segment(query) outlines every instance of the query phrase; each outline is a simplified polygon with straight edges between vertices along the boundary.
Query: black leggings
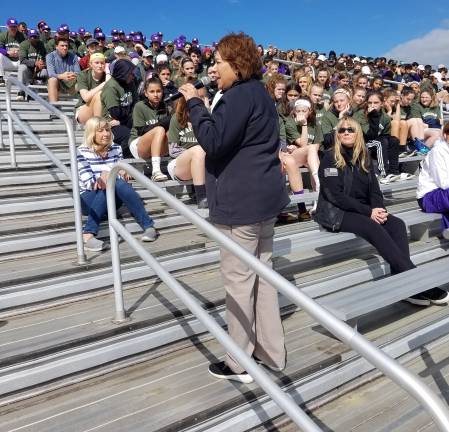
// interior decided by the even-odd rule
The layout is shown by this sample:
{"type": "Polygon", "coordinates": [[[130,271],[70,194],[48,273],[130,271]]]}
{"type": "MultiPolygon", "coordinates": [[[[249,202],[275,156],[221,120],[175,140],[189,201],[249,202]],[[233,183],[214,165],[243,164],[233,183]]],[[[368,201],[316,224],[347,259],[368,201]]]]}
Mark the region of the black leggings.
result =
{"type": "Polygon", "coordinates": [[[390,265],[392,275],[399,273],[415,268],[415,266],[410,259],[409,247],[406,228],[404,222],[400,219],[392,215],[389,215],[385,224],[379,224],[367,216],[352,212],[345,212],[341,226],[341,232],[349,232],[361,237],[367,241],[377,249],[379,253],[390,265]]]}

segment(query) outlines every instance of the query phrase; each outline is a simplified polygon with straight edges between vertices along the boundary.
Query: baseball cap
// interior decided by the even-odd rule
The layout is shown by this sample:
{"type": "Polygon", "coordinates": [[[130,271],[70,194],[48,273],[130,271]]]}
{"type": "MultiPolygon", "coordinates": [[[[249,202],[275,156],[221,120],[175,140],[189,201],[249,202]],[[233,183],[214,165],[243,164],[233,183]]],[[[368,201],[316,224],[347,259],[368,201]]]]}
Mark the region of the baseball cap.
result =
{"type": "Polygon", "coordinates": [[[93,53],[95,54],[91,54],[89,60],[92,61],[96,61],[100,60],[101,61],[105,61],[105,57],[103,53],[93,53]]]}
{"type": "Polygon", "coordinates": [[[6,26],[11,27],[17,27],[18,25],[18,21],[14,18],[9,18],[6,23],[6,26]]]}
{"type": "Polygon", "coordinates": [[[114,53],[116,54],[125,53],[126,51],[124,47],[122,46],[118,46],[114,48],[114,53]]]}
{"type": "Polygon", "coordinates": [[[105,34],[101,32],[97,32],[95,35],[95,38],[98,40],[105,40],[106,38],[105,34]]]}
{"type": "Polygon", "coordinates": [[[361,71],[364,76],[365,75],[369,75],[371,74],[371,70],[369,66],[366,65],[361,68],[361,71]]]}
{"type": "Polygon", "coordinates": [[[170,40],[166,42],[165,45],[166,46],[174,46],[174,42],[170,40]]]}
{"type": "Polygon", "coordinates": [[[29,29],[28,32],[28,38],[39,38],[39,34],[37,30],[33,29],[29,29]]]}
{"type": "Polygon", "coordinates": [[[112,42],[120,42],[120,38],[117,36],[113,36],[112,38],[112,42]]]}
{"type": "Polygon", "coordinates": [[[96,27],[93,32],[94,34],[98,33],[102,32],[101,33],[103,32],[101,27],[96,27]]]}
{"type": "Polygon", "coordinates": [[[68,33],[68,27],[63,26],[59,26],[57,29],[57,33],[68,33]]]}
{"type": "Polygon", "coordinates": [[[112,36],[117,35],[119,34],[119,30],[114,28],[115,29],[112,29],[110,33],[111,33],[112,36]]]}
{"type": "Polygon", "coordinates": [[[321,54],[316,58],[320,61],[326,61],[326,59],[325,55],[321,54]]]}
{"type": "Polygon", "coordinates": [[[168,61],[168,56],[166,54],[162,53],[161,53],[156,56],[156,64],[163,63],[169,62],[168,61]]]}
{"type": "Polygon", "coordinates": [[[421,64],[417,66],[418,70],[420,70],[424,71],[425,69],[424,65],[421,64]]]}
{"type": "Polygon", "coordinates": [[[84,35],[86,32],[85,28],[84,27],[80,27],[78,30],[78,32],[80,35],[84,35]]]}
{"type": "Polygon", "coordinates": [[[46,24],[45,23],[42,27],[42,31],[46,31],[50,32],[51,31],[50,27],[46,24]]]}
{"type": "Polygon", "coordinates": [[[153,57],[154,55],[152,50],[148,49],[147,49],[142,52],[142,57],[153,57]]]}
{"type": "Polygon", "coordinates": [[[440,69],[444,69],[447,67],[443,64],[439,64],[437,69],[440,70],[440,69]]]}
{"type": "Polygon", "coordinates": [[[93,44],[97,44],[98,46],[98,41],[96,39],[92,38],[88,39],[86,42],[86,46],[88,47],[93,44]]]}

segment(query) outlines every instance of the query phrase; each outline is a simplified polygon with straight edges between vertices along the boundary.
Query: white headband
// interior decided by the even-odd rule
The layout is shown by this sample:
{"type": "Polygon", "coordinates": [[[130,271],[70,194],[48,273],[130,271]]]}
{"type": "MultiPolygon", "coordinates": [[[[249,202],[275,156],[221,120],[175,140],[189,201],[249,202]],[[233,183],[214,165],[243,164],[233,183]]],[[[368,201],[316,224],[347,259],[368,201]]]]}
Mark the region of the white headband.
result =
{"type": "Polygon", "coordinates": [[[339,94],[343,94],[347,96],[349,100],[350,98],[351,100],[351,94],[346,90],[342,88],[339,88],[335,90],[334,95],[339,94]]]}
{"type": "Polygon", "coordinates": [[[301,107],[305,107],[311,109],[311,104],[308,100],[304,99],[298,99],[297,101],[296,99],[294,106],[296,107],[294,108],[301,106],[301,107]]]}

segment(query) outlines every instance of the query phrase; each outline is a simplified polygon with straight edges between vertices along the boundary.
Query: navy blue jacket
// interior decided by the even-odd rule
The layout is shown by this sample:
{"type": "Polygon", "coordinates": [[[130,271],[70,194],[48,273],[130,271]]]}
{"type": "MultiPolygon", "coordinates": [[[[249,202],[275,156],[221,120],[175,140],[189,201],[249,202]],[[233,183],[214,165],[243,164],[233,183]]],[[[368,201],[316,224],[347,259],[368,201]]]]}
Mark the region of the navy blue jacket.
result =
{"type": "Polygon", "coordinates": [[[275,105],[263,86],[259,81],[252,79],[248,81],[239,81],[226,91],[216,105],[211,115],[199,98],[191,98],[187,104],[190,119],[197,140],[206,153],[206,188],[210,219],[213,223],[229,225],[244,225],[264,221],[277,216],[289,201],[288,195],[278,156],[279,144],[279,127],[278,116],[275,105]]]}

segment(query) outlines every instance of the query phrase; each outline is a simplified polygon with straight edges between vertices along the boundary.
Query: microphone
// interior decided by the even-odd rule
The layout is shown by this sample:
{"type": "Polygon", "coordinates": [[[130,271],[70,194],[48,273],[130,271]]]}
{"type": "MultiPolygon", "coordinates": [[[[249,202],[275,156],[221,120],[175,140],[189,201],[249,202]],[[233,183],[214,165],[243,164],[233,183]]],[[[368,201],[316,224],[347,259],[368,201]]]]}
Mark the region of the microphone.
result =
{"type": "MultiPolygon", "coordinates": [[[[210,85],[211,81],[211,80],[208,76],[204,76],[195,82],[193,84],[196,89],[199,89],[210,85]]],[[[165,98],[164,101],[166,103],[176,100],[182,97],[184,95],[178,91],[176,91],[176,92],[165,98]]]]}

